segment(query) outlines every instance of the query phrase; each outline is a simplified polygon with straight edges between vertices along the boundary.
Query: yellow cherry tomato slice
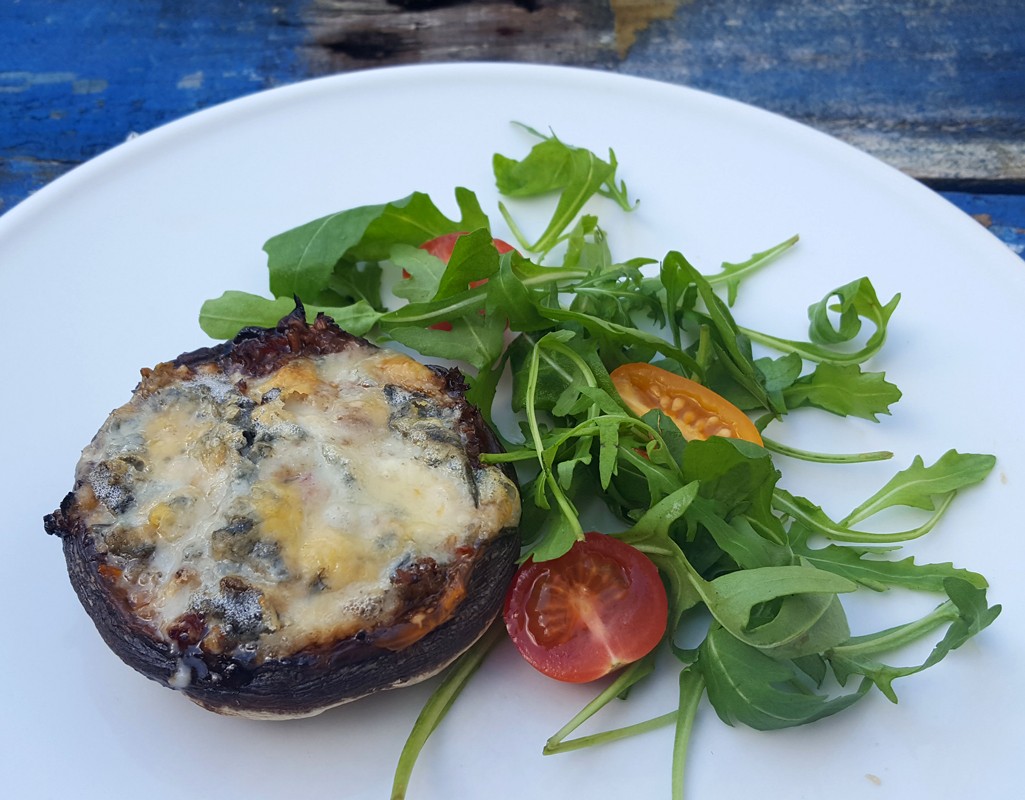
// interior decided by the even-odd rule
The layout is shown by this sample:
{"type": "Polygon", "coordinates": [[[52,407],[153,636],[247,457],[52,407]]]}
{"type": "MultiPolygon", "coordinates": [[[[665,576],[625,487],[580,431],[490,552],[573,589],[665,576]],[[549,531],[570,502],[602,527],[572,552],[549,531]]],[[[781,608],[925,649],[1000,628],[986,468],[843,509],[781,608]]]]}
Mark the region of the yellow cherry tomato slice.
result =
{"type": "Polygon", "coordinates": [[[677,425],[687,440],[703,440],[714,436],[743,439],[761,445],[763,441],[757,428],[744,412],[724,398],[699,383],[646,363],[634,363],[620,366],[611,373],[611,379],[624,402],[635,414],[642,415],[657,407],[677,425]]]}

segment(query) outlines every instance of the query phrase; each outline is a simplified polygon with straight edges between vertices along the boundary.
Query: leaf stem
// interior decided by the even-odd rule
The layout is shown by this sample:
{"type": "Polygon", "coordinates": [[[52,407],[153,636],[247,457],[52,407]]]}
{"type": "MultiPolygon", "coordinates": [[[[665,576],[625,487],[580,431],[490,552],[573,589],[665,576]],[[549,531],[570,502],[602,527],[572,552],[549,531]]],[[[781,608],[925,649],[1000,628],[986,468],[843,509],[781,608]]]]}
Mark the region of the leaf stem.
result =
{"type": "MultiPolygon", "coordinates": [[[[611,683],[547,741],[543,751],[545,755],[576,749],[605,741],[598,738],[615,732],[608,732],[564,742],[565,738],[615,698],[651,673],[654,669],[653,654],[649,655],[629,665],[619,673],[611,683]],[[585,744],[576,744],[585,740],[585,744]]],[[[623,734],[612,737],[616,739],[633,734],[623,734]]],[[[642,726],[650,724],[650,720],[637,725],[642,726]]],[[[636,729],[635,733],[642,732],[636,729]]],[[[627,726],[633,728],[638,726],[627,726]]]]}
{"type": "Polygon", "coordinates": [[[455,662],[450,671],[428,699],[414,725],[400,755],[396,768],[390,800],[401,800],[405,798],[414,765],[425,743],[444,718],[454,702],[493,647],[499,642],[504,634],[504,627],[497,623],[491,626],[478,641],[455,662]]]}
{"type": "Polygon", "coordinates": [[[939,626],[957,619],[959,615],[956,605],[948,599],[928,614],[910,623],[888,629],[879,633],[858,637],[853,637],[845,643],[831,648],[828,654],[833,655],[849,656],[854,654],[865,655],[887,652],[914,642],[939,626]]]}
{"type": "MultiPolygon", "coordinates": [[[[550,488],[561,511],[576,539],[581,540],[584,536],[577,512],[562,490],[547,463],[541,435],[537,420],[536,399],[540,352],[544,338],[534,345],[531,355],[529,366],[525,408],[529,430],[534,441],[534,448],[538,462],[542,470],[542,478],[545,485],[550,488]]],[[[545,491],[543,485],[540,490],[545,491]]]]}
{"type": "Polygon", "coordinates": [[[805,524],[811,529],[832,540],[853,543],[873,544],[903,542],[919,538],[930,532],[939,521],[955,497],[956,492],[951,492],[940,499],[935,510],[921,526],[903,531],[888,533],[881,533],[857,531],[833,522],[824,523],[807,514],[795,498],[785,491],[777,489],[773,495],[773,507],[805,524]]]}
{"type": "Polygon", "coordinates": [[[672,800],[683,800],[685,792],[686,763],[689,744],[698,707],[705,690],[705,681],[702,673],[693,666],[691,666],[681,671],[679,682],[680,689],[679,698],[679,709],[676,715],[676,726],[673,751],[671,793],[672,800]]]}
{"type": "Polygon", "coordinates": [[[754,254],[746,261],[738,263],[732,263],[724,262],[721,271],[715,274],[702,276],[710,285],[716,285],[737,282],[742,278],[756,271],[793,246],[799,241],[799,235],[795,235],[766,250],[754,254]]]}
{"type": "Polygon", "coordinates": [[[859,453],[841,454],[834,454],[803,450],[790,446],[769,438],[763,435],[763,443],[768,450],[778,454],[809,462],[839,464],[869,462],[887,460],[893,457],[893,453],[889,451],[872,451],[859,453]]]}
{"type": "Polygon", "coordinates": [[[678,711],[672,711],[657,717],[641,722],[595,734],[588,735],[546,746],[543,750],[543,755],[552,755],[582,749],[587,747],[609,743],[670,725],[678,719],[678,711]]]}

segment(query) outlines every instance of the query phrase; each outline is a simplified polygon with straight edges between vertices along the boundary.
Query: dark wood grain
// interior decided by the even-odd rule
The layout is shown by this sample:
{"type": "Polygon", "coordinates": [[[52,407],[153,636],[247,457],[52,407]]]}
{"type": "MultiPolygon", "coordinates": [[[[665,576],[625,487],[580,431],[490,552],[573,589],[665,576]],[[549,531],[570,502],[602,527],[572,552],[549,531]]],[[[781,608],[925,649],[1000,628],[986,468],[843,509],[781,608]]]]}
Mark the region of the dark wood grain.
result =
{"type": "Polygon", "coordinates": [[[315,75],[383,65],[453,61],[519,61],[612,67],[617,63],[614,29],[615,19],[610,5],[602,0],[564,0],[555,3],[538,0],[396,0],[389,2],[338,0],[314,0],[305,14],[313,45],[307,48],[309,69],[315,75]]]}

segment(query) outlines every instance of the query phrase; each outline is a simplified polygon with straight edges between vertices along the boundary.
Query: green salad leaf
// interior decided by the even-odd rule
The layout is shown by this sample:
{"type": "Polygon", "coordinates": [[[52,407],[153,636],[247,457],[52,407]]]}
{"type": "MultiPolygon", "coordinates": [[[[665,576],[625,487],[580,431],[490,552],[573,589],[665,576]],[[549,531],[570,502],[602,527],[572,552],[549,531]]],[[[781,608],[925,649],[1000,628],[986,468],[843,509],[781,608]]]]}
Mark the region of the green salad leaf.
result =
{"type": "MultiPolygon", "coordinates": [[[[625,183],[616,182],[617,161],[614,152],[610,148],[608,161],[604,161],[589,150],[565,144],[554,135],[546,136],[526,126],[521,126],[540,140],[523,160],[515,160],[496,153],[493,158],[493,168],[499,192],[507,197],[526,198],[558,193],[557,205],[548,226],[533,245],[528,245],[518,236],[525,248],[535,252],[545,253],[552,249],[591,197],[601,195],[615,200],[624,208],[631,207],[625,183]]],[[[501,205],[503,216],[512,221],[508,211],[501,205]]]]}
{"type": "MultiPolygon", "coordinates": [[[[325,312],[351,333],[412,348],[426,358],[455,359],[466,372],[470,397],[488,421],[512,419],[503,436],[504,452],[482,456],[483,461],[513,464],[521,476],[523,559],[557,559],[582,538],[597,505],[617,520],[608,532],[641,551],[660,569],[670,602],[664,646],[679,664],[678,687],[665,714],[625,727],[568,739],[581,724],[663,669],[655,651],[629,666],[544,745],[546,755],[602,744],[668,725],[676,731],[671,767],[673,797],[683,797],[690,738],[703,697],[725,723],[767,730],[811,723],[844,710],[875,689],[896,701],[894,682],[935,665],[997,619],[1001,607],[987,604],[985,577],[952,563],[923,563],[901,548],[936,528],[957,496],[984,481],[995,465],[994,456],[948,451],[928,467],[920,455],[837,521],[815,502],[780,487],[782,455],[820,464],[826,481],[831,464],[878,461],[893,454],[807,452],[784,441],[795,409],[879,422],[902,397],[898,386],[865,365],[882,349],[901,296],[882,302],[867,276],[848,282],[807,307],[807,340],[781,338],[740,325],[732,310],[746,278],[780,259],[799,242],[796,235],[705,276],[678,249],[617,261],[590,203],[596,196],[610,199],[625,212],[635,210],[612,150],[606,158],[522,126],[534,144],[522,159],[494,155],[495,184],[504,198],[550,205],[550,221],[537,237],[525,237],[505,203],[498,207],[520,250],[500,254],[483,208],[472,190],[456,188],[459,219],[448,219],[425,193],[340,211],[273,236],[267,243],[270,298],[231,290],[202,304],[200,326],[215,338],[229,338],[248,325],[272,326],[301,300],[309,316],[325,312]],[[665,407],[634,414],[619,395],[609,374],[620,366],[641,361],[697,381],[755,416],[758,429],[774,426],[761,443],[719,437],[687,441],[665,407]],[[876,632],[852,634],[844,603],[862,592],[931,592],[938,601],[932,613],[876,632]],[[891,665],[904,646],[937,635],[930,655],[912,666],[891,665]],[[461,232],[447,264],[420,247],[431,238],[461,232]],[[876,522],[893,508],[912,521],[897,531],[876,522]],[[684,621],[701,636],[693,646],[676,641],[684,621]]],[[[404,797],[417,756],[502,631],[498,626],[451,667],[415,725],[396,772],[393,800],[404,797]]]]}

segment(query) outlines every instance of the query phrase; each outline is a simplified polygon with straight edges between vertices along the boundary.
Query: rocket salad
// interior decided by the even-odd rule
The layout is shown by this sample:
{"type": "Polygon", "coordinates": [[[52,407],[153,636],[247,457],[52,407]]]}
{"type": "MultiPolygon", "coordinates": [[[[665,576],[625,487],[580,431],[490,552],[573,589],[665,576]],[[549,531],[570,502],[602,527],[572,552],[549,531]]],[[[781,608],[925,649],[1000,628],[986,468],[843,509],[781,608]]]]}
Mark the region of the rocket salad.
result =
{"type": "MultiPolygon", "coordinates": [[[[731,312],[746,277],[786,253],[796,236],[710,275],[701,274],[680,251],[618,262],[588,201],[602,195],[630,214],[635,209],[612,151],[605,157],[526,128],[537,140],[522,160],[495,154],[493,168],[500,195],[552,203],[551,220],[537,237],[526,235],[502,202],[498,209],[516,242],[511,246],[494,239],[489,220],[472,190],[456,188],[457,218],[448,218],[425,193],[332,214],[272,237],[266,244],[272,299],[231,290],[203,305],[199,321],[209,336],[228,339],[246,325],[272,326],[301,299],[310,315],[323,311],[352,333],[465,364],[470,394],[488,421],[513,415],[520,430],[505,434],[506,453],[483,458],[513,463],[522,478],[524,561],[506,600],[505,618],[512,638],[533,664],[566,681],[615,672],[610,684],[543,747],[548,754],[604,743],[661,726],[675,726],[673,796],[683,797],[687,744],[696,711],[704,697],[724,722],[769,730],[808,723],[841,711],[876,689],[895,702],[894,681],[934,665],[992,622],[1001,608],[987,605],[984,577],[948,563],[921,563],[899,553],[902,544],[931,532],[960,491],[983,480],[995,464],[993,456],[949,451],[930,465],[917,457],[842,519],[833,519],[813,501],[779,487],[781,456],[829,464],[885,459],[889,453],[840,454],[800,450],[765,435],[766,426],[799,408],[877,421],[901,397],[898,387],[866,366],[883,345],[900,296],[884,302],[864,276],[838,287],[808,307],[808,340],[792,340],[745,328],[731,312]],[[573,739],[576,727],[651,673],[665,647],[679,660],[679,695],[665,715],[637,725],[573,739]],[[874,633],[852,635],[841,598],[863,590],[878,592],[896,588],[936,594],[934,611],[874,633]],[[913,509],[922,520],[910,529],[869,532],[863,524],[898,506],[913,509]],[[936,643],[923,662],[906,667],[891,664],[895,650],[928,636],[936,643]],[[685,648],[674,637],[682,621],[702,609],[707,617],[703,641],[685,648]],[[580,520],[597,501],[618,521],[599,535],[580,520]],[[615,626],[616,611],[635,603],[658,624],[615,626]],[[663,584],[655,589],[637,559],[655,566],[663,584]],[[496,406],[502,381],[511,384],[510,409],[496,406]],[[400,302],[384,303],[385,284],[400,302]]],[[[393,797],[403,797],[419,750],[503,630],[498,624],[451,668],[420,715],[399,762],[393,797]]]]}

